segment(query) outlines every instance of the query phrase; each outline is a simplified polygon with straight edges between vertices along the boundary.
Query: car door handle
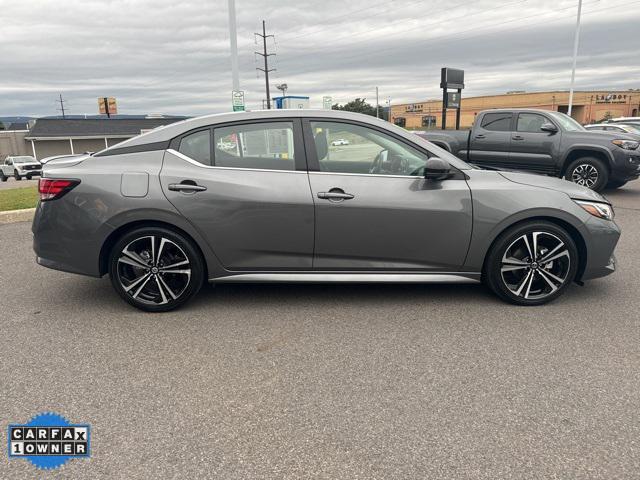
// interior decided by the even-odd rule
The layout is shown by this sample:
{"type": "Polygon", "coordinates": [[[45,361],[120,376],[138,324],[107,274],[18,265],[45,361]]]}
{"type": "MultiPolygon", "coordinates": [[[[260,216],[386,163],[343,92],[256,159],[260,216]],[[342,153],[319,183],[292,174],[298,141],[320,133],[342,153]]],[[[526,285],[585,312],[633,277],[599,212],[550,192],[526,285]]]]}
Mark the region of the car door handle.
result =
{"type": "Polygon", "coordinates": [[[512,139],[515,140],[521,140],[525,139],[521,136],[519,135],[516,135],[512,136],[512,139]]]}
{"type": "Polygon", "coordinates": [[[328,192],[318,192],[317,197],[320,199],[326,199],[332,201],[339,201],[353,199],[354,195],[341,191],[333,190],[328,192]]]}
{"type": "Polygon", "coordinates": [[[191,181],[188,181],[190,183],[186,183],[187,181],[178,184],[173,183],[168,185],[168,189],[172,191],[192,192],[193,193],[208,190],[205,186],[198,185],[191,181]]]}
{"type": "Polygon", "coordinates": [[[476,134],[474,138],[479,139],[484,139],[485,137],[485,135],[483,134],[478,134],[477,136],[476,134]]]}

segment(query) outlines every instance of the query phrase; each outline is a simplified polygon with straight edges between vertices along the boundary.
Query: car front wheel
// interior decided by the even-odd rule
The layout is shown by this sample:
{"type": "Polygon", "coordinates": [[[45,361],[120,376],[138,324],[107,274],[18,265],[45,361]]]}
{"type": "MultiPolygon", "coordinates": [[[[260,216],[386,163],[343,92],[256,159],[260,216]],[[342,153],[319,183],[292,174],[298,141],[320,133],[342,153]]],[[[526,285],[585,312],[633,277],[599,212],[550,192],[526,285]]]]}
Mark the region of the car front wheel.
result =
{"type": "Polygon", "coordinates": [[[565,230],[550,222],[536,221],[517,225],[503,233],[494,243],[485,263],[484,278],[489,287],[500,297],[509,302],[520,305],[538,305],[546,303],[562,295],[576,276],[578,264],[578,254],[575,243],[565,230]]]}
{"type": "Polygon", "coordinates": [[[598,192],[603,190],[606,186],[608,182],[609,172],[607,167],[603,161],[597,158],[591,157],[584,157],[574,160],[568,167],[565,174],[565,179],[598,192]]]}
{"type": "Polygon", "coordinates": [[[172,310],[180,306],[197,294],[203,282],[204,276],[204,262],[199,251],[192,241],[181,234],[168,229],[157,227],[142,227],[134,230],[126,234],[118,240],[112,249],[109,264],[109,272],[112,285],[121,297],[130,304],[144,311],[157,312],[172,310]]]}

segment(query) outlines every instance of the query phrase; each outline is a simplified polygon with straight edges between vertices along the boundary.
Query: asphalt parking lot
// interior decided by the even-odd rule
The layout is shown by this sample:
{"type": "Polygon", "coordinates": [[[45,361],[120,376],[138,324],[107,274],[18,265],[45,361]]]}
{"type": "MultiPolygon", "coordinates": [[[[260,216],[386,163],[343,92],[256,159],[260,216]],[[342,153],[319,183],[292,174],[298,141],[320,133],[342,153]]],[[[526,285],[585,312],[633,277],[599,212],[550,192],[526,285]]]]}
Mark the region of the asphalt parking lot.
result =
{"type": "MultiPolygon", "coordinates": [[[[612,276],[575,287],[555,303],[543,307],[519,308],[503,304],[480,286],[363,285],[305,286],[231,285],[205,288],[198,298],[177,312],[155,315],[136,312],[119,299],[107,279],[96,280],[37,267],[31,248],[30,224],[1,225],[0,396],[3,436],[9,423],[23,423],[40,411],[57,411],[76,423],[89,423],[92,428],[92,459],[70,461],[61,470],[47,473],[46,478],[214,478],[237,479],[284,478],[618,479],[638,478],[640,470],[640,264],[640,180],[608,196],[613,200],[623,235],[617,250],[619,270],[612,276]]],[[[28,462],[2,457],[0,478],[43,478],[28,462]]]]}

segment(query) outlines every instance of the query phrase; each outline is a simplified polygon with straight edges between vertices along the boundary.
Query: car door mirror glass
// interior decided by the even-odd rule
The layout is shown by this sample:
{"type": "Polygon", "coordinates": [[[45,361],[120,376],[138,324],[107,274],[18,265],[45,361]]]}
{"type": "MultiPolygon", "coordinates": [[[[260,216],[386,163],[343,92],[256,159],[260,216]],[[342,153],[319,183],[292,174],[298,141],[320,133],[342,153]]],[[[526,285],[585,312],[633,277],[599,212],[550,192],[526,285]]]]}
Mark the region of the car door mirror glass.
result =
{"type": "Polygon", "coordinates": [[[424,175],[426,179],[437,180],[443,180],[449,178],[451,175],[451,168],[448,162],[440,158],[436,157],[431,157],[426,161],[424,169],[424,175]]]}

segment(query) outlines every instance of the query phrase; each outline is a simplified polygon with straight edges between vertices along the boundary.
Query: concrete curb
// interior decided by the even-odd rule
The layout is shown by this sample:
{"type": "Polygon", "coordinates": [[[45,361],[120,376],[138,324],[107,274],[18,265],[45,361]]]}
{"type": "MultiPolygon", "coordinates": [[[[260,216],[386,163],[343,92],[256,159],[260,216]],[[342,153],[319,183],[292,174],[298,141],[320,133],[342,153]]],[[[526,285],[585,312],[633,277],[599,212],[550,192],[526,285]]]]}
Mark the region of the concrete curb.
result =
{"type": "Polygon", "coordinates": [[[32,208],[28,209],[14,210],[0,212],[0,224],[4,224],[20,222],[25,222],[32,221],[35,213],[36,208],[32,208]]]}

